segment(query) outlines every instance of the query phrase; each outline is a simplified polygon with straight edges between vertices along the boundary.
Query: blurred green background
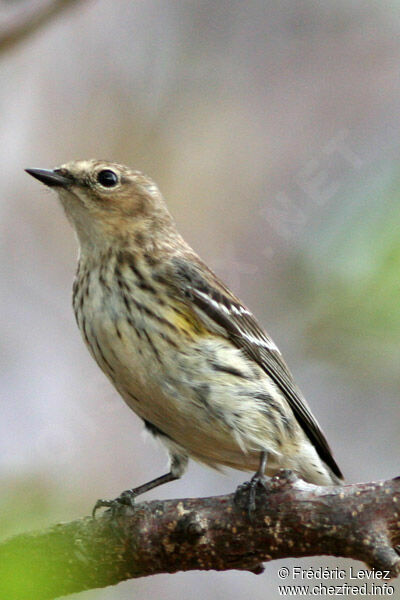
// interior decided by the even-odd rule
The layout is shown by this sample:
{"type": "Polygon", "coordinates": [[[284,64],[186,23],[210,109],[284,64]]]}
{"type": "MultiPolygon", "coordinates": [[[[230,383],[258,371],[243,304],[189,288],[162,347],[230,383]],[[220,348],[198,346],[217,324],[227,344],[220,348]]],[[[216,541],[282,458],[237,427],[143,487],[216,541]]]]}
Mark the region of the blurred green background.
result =
{"type": "MultiPolygon", "coordinates": [[[[0,150],[1,296],[0,329],[2,399],[0,405],[0,536],[86,515],[98,497],[108,498],[164,472],[167,458],[161,448],[142,435],[142,424],[125,406],[86,351],[74,322],[70,299],[77,249],[73,233],[54,197],[22,172],[25,167],[51,167],[72,159],[95,157],[123,162],[146,172],[158,182],[185,238],[248,305],[276,340],[326,433],[348,482],[388,478],[399,474],[400,294],[400,2],[343,1],[170,1],[76,0],[30,35],[0,50],[0,150]]],[[[243,573],[191,573],[154,577],[76,596],[88,600],[123,600],[133,598],[278,598],[278,563],[270,563],[261,577],[243,573]]],[[[148,494],[148,498],[209,495],[231,491],[246,476],[230,470],[225,477],[192,463],[184,479],[148,494]]],[[[30,22],[41,8],[53,2],[0,1],[1,35],[20,22],[30,22]]],[[[284,565],[349,566],[350,561],[317,558],[285,561],[284,565]]]]}

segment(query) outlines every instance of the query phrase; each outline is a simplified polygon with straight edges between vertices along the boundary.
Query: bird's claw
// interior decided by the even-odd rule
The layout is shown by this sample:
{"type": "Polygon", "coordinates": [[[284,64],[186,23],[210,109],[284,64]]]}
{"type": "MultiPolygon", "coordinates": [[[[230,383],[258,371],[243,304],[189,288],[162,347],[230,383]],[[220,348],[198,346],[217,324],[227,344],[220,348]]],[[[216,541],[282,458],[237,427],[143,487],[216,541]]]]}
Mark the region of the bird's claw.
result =
{"type": "Polygon", "coordinates": [[[130,490],[125,490],[127,491],[122,492],[118,497],[112,500],[107,500],[101,499],[97,500],[93,508],[92,513],[92,518],[95,518],[97,511],[101,508],[106,508],[110,510],[113,518],[115,517],[122,508],[127,506],[134,507],[135,503],[135,499],[136,495],[130,490]]]}
{"type": "Polygon", "coordinates": [[[256,509],[256,504],[257,488],[261,486],[265,492],[267,489],[267,481],[266,476],[256,473],[251,480],[238,486],[235,493],[234,500],[235,504],[236,504],[243,508],[247,508],[247,512],[250,520],[253,520],[256,509]]]}

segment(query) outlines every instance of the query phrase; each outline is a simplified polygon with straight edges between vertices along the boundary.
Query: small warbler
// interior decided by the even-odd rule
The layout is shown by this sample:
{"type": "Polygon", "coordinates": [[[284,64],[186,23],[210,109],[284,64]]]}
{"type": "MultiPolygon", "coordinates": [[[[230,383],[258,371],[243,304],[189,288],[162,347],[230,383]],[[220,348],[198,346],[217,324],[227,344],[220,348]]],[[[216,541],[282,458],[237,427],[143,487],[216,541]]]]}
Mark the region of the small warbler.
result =
{"type": "MultiPolygon", "coordinates": [[[[342,477],[325,437],[275,344],[244,305],[201,260],[180,235],[156,184],[140,172],[118,164],[93,159],[69,162],[53,170],[27,169],[28,173],[57,192],[66,214],[76,231],[80,248],[78,266],[73,288],[73,305],[78,326],[91,354],[130,408],[143,419],[145,427],[166,446],[170,459],[170,472],[122,494],[117,500],[123,502],[164,483],[180,478],[186,469],[189,457],[213,467],[226,466],[256,473],[252,481],[257,484],[263,481],[265,473],[272,474],[282,467],[289,468],[306,481],[321,485],[340,484],[342,477]]],[[[99,501],[102,506],[110,505],[109,501],[99,501]]]]}

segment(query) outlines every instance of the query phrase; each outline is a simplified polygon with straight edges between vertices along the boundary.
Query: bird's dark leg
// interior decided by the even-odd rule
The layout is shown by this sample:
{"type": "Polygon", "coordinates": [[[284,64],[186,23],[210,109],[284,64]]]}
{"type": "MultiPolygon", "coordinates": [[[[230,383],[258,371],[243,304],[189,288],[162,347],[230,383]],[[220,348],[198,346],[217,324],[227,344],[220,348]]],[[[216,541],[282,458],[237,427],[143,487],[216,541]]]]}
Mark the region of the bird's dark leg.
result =
{"type": "Polygon", "coordinates": [[[250,481],[243,484],[238,487],[235,494],[235,503],[242,504],[241,498],[245,492],[247,497],[246,501],[249,517],[252,518],[256,508],[256,501],[257,487],[260,485],[265,488],[266,480],[265,472],[267,464],[268,455],[268,451],[261,451],[260,457],[259,468],[250,481]]]}
{"type": "Polygon", "coordinates": [[[180,475],[173,474],[171,471],[150,481],[135,488],[130,489],[123,492],[116,498],[113,500],[105,500],[101,499],[97,500],[92,512],[92,516],[94,517],[97,510],[104,507],[113,509],[113,511],[122,505],[127,506],[133,506],[136,497],[157,487],[166,483],[179,479],[180,475]]]}
{"type": "Polygon", "coordinates": [[[116,498],[113,500],[98,500],[93,508],[92,515],[94,518],[96,511],[100,508],[110,508],[114,516],[115,514],[121,506],[133,506],[136,497],[157,487],[166,483],[179,479],[185,471],[188,463],[188,459],[187,455],[170,452],[170,459],[171,471],[148,482],[139,486],[123,492],[116,498]]]}
{"type": "Polygon", "coordinates": [[[249,499],[249,513],[252,514],[255,510],[256,506],[255,502],[257,487],[261,485],[265,487],[266,478],[265,473],[267,462],[268,454],[266,451],[262,451],[260,456],[260,460],[259,467],[257,471],[252,478],[250,482],[249,499]]]}

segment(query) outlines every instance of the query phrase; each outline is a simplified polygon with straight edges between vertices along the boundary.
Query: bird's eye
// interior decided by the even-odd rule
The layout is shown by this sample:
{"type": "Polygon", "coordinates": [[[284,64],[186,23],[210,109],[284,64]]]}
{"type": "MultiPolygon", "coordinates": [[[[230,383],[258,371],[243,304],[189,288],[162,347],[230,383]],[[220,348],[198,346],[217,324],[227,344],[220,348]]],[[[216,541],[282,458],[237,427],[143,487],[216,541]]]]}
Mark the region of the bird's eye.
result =
{"type": "Polygon", "coordinates": [[[108,169],[104,169],[99,172],[97,176],[97,180],[103,187],[110,188],[116,186],[118,182],[118,177],[114,171],[108,169]]]}

